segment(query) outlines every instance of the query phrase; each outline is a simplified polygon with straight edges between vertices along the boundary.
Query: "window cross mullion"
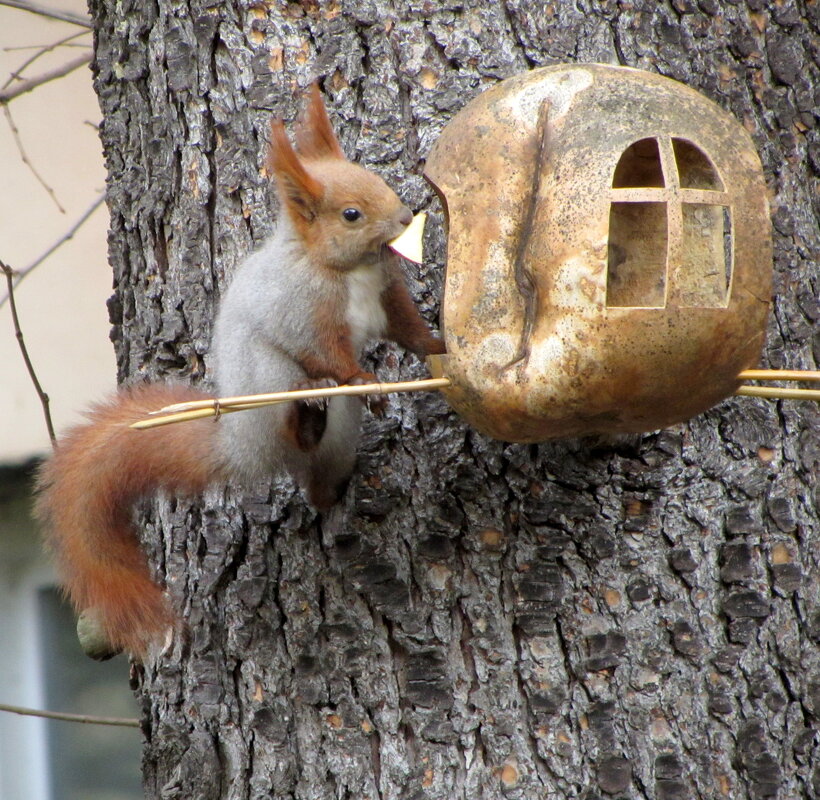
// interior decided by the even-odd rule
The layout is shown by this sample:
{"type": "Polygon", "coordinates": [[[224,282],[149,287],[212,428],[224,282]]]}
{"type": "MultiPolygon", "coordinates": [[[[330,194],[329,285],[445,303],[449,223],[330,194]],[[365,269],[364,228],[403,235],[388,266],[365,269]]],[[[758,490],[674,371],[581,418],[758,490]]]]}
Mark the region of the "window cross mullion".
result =
{"type": "Polygon", "coordinates": [[[649,188],[642,187],[638,188],[615,188],[611,189],[611,198],[612,202],[667,202],[669,199],[669,191],[665,188],[649,188]]]}
{"type": "Polygon", "coordinates": [[[692,189],[680,189],[680,198],[682,203],[686,203],[710,205],[729,205],[729,194],[723,191],[692,189]]]}

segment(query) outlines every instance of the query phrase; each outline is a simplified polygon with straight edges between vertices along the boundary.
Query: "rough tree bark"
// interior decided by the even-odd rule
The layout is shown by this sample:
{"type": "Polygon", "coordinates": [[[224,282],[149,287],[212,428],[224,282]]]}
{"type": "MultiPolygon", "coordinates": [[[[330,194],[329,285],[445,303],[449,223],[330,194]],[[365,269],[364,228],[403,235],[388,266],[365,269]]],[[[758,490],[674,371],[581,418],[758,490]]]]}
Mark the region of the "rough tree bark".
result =
{"type": "MultiPolygon", "coordinates": [[[[218,486],[203,501],[166,498],[143,509],[145,544],[192,636],[136,674],[146,740],[144,768],[147,795],[165,798],[582,798],[806,797],[820,793],[820,527],[817,514],[818,406],[737,398],[673,429],[610,445],[573,441],[513,447],[476,435],[433,395],[394,397],[385,420],[367,419],[359,469],[344,506],[320,520],[286,481],[242,489],[218,486]]],[[[274,200],[261,168],[269,117],[294,118],[300,88],[319,78],[347,153],[383,174],[416,210],[434,202],[418,167],[443,124],[475,94],[505,76],[561,60],[621,63],[660,72],[701,90],[742,120],[756,140],[770,184],[775,232],[775,294],[764,364],[811,369],[820,357],[818,293],[820,137],[818,133],[818,4],[812,0],[695,0],[440,2],[424,0],[227,0],[91,0],[96,36],[95,77],[103,114],[102,136],[109,173],[110,253],[117,288],[110,304],[120,380],[168,377],[207,381],[209,337],[219,291],[242,256],[270,232],[274,200]]],[[[436,260],[409,273],[410,282],[429,319],[434,320],[442,283],[444,247],[440,224],[432,239],[436,260]]],[[[423,375],[423,366],[396,347],[377,345],[371,359],[385,379],[423,375]]]]}

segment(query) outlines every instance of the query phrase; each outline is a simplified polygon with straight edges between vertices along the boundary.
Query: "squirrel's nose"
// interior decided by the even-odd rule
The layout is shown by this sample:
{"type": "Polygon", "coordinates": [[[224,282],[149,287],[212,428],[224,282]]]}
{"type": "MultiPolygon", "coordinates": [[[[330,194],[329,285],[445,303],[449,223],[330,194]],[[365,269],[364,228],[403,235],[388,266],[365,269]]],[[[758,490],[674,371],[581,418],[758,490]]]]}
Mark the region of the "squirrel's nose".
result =
{"type": "Polygon", "coordinates": [[[406,206],[402,206],[398,218],[399,223],[407,227],[411,222],[413,218],[413,214],[411,210],[406,206]]]}

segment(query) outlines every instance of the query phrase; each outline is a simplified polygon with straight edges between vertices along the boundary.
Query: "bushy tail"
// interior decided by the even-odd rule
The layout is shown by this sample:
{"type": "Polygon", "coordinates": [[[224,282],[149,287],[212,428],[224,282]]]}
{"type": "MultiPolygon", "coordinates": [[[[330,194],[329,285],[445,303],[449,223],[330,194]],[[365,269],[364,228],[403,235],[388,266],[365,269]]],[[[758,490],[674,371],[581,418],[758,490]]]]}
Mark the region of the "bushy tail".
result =
{"type": "Polygon", "coordinates": [[[43,524],[47,541],[55,553],[65,590],[78,612],[90,611],[101,624],[112,649],[125,649],[141,657],[150,641],[164,633],[174,619],[161,590],[152,580],[131,521],[133,501],[158,487],[190,494],[200,491],[219,476],[214,420],[206,419],[142,431],[130,430],[129,425],[149,412],[173,403],[210,397],[187,387],[149,384],[122,390],[109,400],[90,409],[87,422],[70,430],[59,442],[54,455],[39,469],[36,514],[43,524]]]}

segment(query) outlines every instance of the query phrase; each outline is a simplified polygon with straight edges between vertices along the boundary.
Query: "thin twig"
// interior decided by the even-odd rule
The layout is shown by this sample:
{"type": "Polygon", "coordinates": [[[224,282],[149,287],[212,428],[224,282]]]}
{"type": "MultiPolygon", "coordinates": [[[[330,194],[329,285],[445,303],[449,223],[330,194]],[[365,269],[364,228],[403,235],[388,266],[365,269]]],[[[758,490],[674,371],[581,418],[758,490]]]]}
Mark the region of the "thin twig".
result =
{"type": "Polygon", "coordinates": [[[37,5],[26,0],[0,0],[0,5],[6,6],[77,25],[88,28],[92,28],[91,20],[69,12],[37,5]]]}
{"type": "MultiPolygon", "coordinates": [[[[14,283],[15,288],[21,283],[23,279],[42,263],[63,244],[70,240],[93,213],[96,209],[102,205],[105,199],[105,193],[101,192],[98,196],[76,221],[68,231],[57,240],[43,253],[32,262],[25,267],[15,272],[14,283]]],[[[10,295],[6,295],[0,298],[0,309],[8,299],[10,295]]]]}
{"type": "Polygon", "coordinates": [[[93,52],[87,52],[53,69],[32,78],[20,81],[11,88],[0,91],[0,104],[7,104],[12,100],[50,81],[63,77],[92,60],[93,52]]]}
{"type": "MultiPolygon", "coordinates": [[[[53,51],[59,47],[70,46],[71,42],[79,37],[88,35],[90,31],[84,30],[66,37],[49,45],[41,46],[37,46],[37,51],[27,59],[15,70],[11,73],[9,78],[1,89],[6,89],[16,80],[22,80],[22,73],[37,60],[46,54],[53,51]]],[[[87,43],[79,46],[88,47],[87,43]]],[[[12,48],[6,48],[7,52],[12,50],[12,48]]]]}
{"type": "Polygon", "coordinates": [[[140,727],[139,720],[134,718],[102,717],[56,712],[44,711],[4,704],[0,704],[0,711],[8,712],[17,714],[78,723],[93,724],[127,727],[140,727]]]}
{"type": "Polygon", "coordinates": [[[65,213],[65,210],[58,200],[54,191],[46,182],[36,169],[28,157],[22,142],[19,132],[11,114],[8,104],[3,104],[2,107],[20,155],[21,159],[52,199],[61,213],[65,213]]]}
{"type": "MultiPolygon", "coordinates": [[[[2,47],[2,52],[11,53],[34,50],[40,50],[45,47],[50,47],[45,45],[35,44],[25,44],[27,45],[9,46],[2,47]]],[[[67,48],[87,48],[89,45],[81,43],[66,43],[60,46],[67,48]]],[[[89,30],[84,30],[69,38],[87,35],[92,31],[89,30]]]]}
{"type": "MultiPolygon", "coordinates": [[[[16,125],[10,111],[9,104],[11,100],[40,86],[47,82],[64,76],[81,66],[90,62],[94,53],[88,52],[52,70],[30,79],[22,80],[11,88],[8,82],[0,92],[0,102],[19,152],[21,159],[52,199],[61,213],[65,213],[65,210],[59,201],[53,189],[39,173],[28,156],[16,125]]],[[[21,69],[31,63],[35,59],[30,59],[21,69]]]]}
{"type": "Polygon", "coordinates": [[[40,400],[42,406],[46,424],[52,447],[56,447],[56,438],[49,408],[49,398],[42,388],[28,353],[20,325],[14,295],[13,270],[0,260],[0,267],[6,276],[8,287],[10,307],[15,334],[30,377],[40,400]]]}

